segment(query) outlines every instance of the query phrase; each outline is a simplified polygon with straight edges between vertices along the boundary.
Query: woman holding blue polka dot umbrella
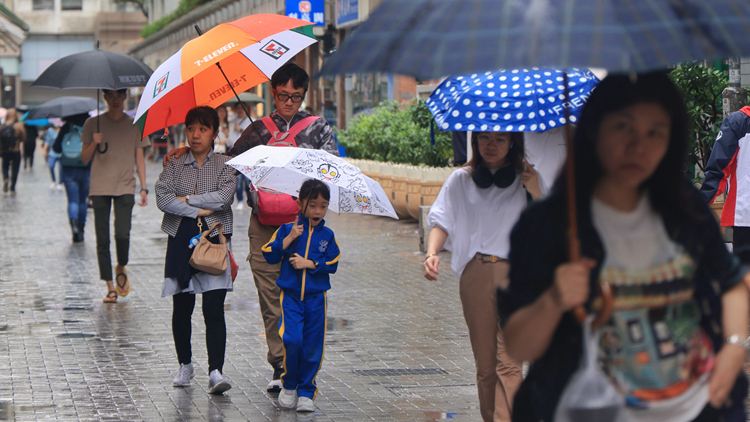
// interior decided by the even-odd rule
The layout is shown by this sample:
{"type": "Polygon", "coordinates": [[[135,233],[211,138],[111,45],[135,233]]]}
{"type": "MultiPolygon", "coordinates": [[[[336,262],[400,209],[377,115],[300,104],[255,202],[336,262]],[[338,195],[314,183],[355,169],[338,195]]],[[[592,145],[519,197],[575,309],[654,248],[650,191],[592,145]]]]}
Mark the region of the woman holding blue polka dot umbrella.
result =
{"type": "Polygon", "coordinates": [[[472,159],[463,167],[453,172],[443,186],[426,219],[430,232],[424,270],[425,277],[430,280],[438,280],[440,259],[438,254],[444,247],[452,252],[451,267],[455,275],[460,281],[459,291],[477,369],[477,383],[481,413],[484,421],[510,421],[510,410],[514,395],[522,379],[520,365],[507,357],[496,311],[496,288],[508,286],[508,259],[510,231],[530,200],[538,198],[547,191],[536,171],[524,162],[524,134],[517,132],[476,132],[472,135],[471,144],[474,153],[472,159]]]}

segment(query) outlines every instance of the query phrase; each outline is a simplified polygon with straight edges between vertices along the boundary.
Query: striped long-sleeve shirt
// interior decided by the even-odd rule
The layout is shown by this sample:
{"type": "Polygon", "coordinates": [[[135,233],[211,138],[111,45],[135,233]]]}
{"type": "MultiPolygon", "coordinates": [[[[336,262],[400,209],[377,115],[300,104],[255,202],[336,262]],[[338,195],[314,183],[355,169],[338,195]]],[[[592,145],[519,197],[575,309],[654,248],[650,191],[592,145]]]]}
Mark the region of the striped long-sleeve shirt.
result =
{"type": "Polygon", "coordinates": [[[223,223],[223,234],[233,234],[233,215],[231,207],[237,182],[236,171],[225,164],[231,157],[210,152],[200,169],[191,152],[168,162],[155,185],[155,190],[158,208],[165,213],[161,228],[167,234],[175,236],[183,216],[196,218],[200,208],[215,210],[216,212],[204,218],[207,224],[206,229],[215,222],[223,223]],[[182,197],[190,195],[190,205],[176,198],[182,197]]]}

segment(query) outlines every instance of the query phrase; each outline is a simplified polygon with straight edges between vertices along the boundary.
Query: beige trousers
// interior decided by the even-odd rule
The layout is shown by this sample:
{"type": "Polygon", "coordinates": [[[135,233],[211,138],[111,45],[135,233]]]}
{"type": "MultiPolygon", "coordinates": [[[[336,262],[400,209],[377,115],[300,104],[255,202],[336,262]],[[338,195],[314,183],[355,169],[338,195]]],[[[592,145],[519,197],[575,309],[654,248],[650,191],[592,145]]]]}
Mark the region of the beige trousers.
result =
{"type": "Polygon", "coordinates": [[[497,287],[507,287],[509,265],[506,260],[493,263],[472,259],[465,268],[460,279],[460,295],[476,365],[477,375],[477,383],[481,415],[485,422],[499,421],[506,422],[511,421],[511,409],[513,398],[522,380],[522,370],[520,365],[510,359],[506,352],[497,310],[496,291],[497,287]]]}
{"type": "Polygon", "coordinates": [[[267,360],[274,368],[282,365],[284,354],[282,341],[279,335],[279,322],[281,314],[280,295],[280,288],[275,284],[280,272],[281,264],[272,265],[267,262],[262,253],[262,247],[268,242],[279,227],[263,225],[259,222],[256,215],[252,214],[249,225],[248,232],[250,251],[247,260],[250,264],[259,299],[259,303],[264,323],[268,349],[267,360]]]}

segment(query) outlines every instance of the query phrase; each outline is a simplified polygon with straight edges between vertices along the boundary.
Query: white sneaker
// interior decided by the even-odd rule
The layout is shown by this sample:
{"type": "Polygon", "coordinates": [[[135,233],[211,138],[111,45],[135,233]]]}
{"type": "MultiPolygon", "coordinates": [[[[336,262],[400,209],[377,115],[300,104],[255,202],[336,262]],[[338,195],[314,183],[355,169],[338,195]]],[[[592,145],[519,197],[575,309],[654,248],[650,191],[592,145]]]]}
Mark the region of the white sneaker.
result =
{"type": "Polygon", "coordinates": [[[234,209],[239,211],[244,209],[244,205],[243,202],[240,201],[234,209]]]}
{"type": "Polygon", "coordinates": [[[173,386],[178,387],[185,387],[190,386],[190,381],[195,375],[193,365],[192,363],[188,364],[181,364],[177,375],[173,381],[173,386]]]}
{"type": "Polygon", "coordinates": [[[314,402],[313,400],[307,397],[299,397],[296,409],[297,412],[313,412],[315,411],[315,407],[314,402]]]}
{"type": "Polygon", "coordinates": [[[294,408],[297,403],[297,390],[288,390],[283,388],[279,394],[278,399],[279,405],[283,408],[290,409],[294,408]]]}
{"type": "Polygon", "coordinates": [[[57,184],[56,189],[58,190],[62,190],[64,189],[64,185],[62,184],[57,184]]]}
{"type": "Polygon", "coordinates": [[[210,372],[209,381],[209,394],[219,395],[230,389],[231,389],[231,385],[222,375],[218,370],[214,370],[210,372]]]}
{"type": "Polygon", "coordinates": [[[54,189],[56,188],[57,184],[54,182],[50,184],[49,189],[53,190],[54,189]]]}

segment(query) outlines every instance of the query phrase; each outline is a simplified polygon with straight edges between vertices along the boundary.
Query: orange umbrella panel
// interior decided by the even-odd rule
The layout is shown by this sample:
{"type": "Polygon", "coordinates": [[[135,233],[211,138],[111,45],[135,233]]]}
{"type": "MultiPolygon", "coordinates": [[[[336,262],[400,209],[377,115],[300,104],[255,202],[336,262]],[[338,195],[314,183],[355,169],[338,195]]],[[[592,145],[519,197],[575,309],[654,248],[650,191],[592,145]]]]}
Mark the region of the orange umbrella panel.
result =
{"type": "Polygon", "coordinates": [[[317,40],[312,33],[311,23],[278,15],[252,15],[234,22],[220,25],[184,45],[182,49],[159,66],[148,81],[140,100],[135,121],[146,135],[166,127],[183,122],[187,112],[193,107],[207,105],[215,108],[238,94],[267,81],[278,68],[317,40]],[[258,38],[253,35],[267,35],[263,38],[258,38]],[[271,28],[277,24],[276,32],[271,28]]]}

